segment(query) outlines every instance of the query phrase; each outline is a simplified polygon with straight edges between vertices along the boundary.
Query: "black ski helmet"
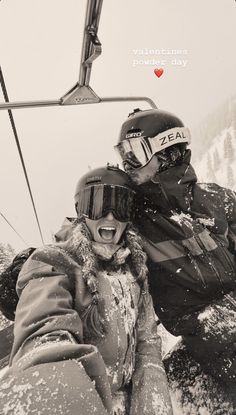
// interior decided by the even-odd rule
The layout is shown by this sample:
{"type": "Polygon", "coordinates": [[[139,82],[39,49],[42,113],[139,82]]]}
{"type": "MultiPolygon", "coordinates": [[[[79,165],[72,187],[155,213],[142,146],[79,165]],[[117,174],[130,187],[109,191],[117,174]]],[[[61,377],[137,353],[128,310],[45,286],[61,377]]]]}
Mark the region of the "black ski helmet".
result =
{"type": "Polygon", "coordinates": [[[142,136],[149,137],[153,137],[160,133],[173,128],[178,127],[184,127],[183,122],[176,116],[169,112],[157,109],[141,110],[137,108],[129,115],[127,120],[123,123],[119,137],[119,142],[128,139],[130,134],[135,133],[141,133],[142,131],[142,136]]]}
{"type": "MultiPolygon", "coordinates": [[[[98,185],[105,185],[110,188],[105,193],[101,192],[101,197],[105,198],[102,203],[99,199],[98,204],[99,206],[93,206],[97,213],[99,209],[104,212],[109,209],[116,211],[116,216],[118,220],[125,221],[125,217],[130,215],[133,208],[134,192],[132,183],[128,175],[117,166],[111,165],[108,163],[106,167],[101,167],[91,170],[84,175],[82,177],[77,183],[74,198],[76,211],[80,210],[82,203],[82,212],[84,207],[84,202],[80,199],[85,197],[84,191],[89,192],[89,189],[98,185]],[[104,202],[104,207],[101,206],[104,202]]],[[[94,197],[100,192],[97,189],[95,192],[91,192],[90,199],[90,211],[94,209],[92,207],[94,200],[96,204],[94,197]]]]}
{"type": "Polygon", "coordinates": [[[141,168],[149,162],[155,154],[159,157],[159,167],[158,171],[160,172],[176,165],[182,162],[185,152],[187,144],[190,143],[190,133],[187,127],[185,129],[183,122],[175,115],[165,111],[157,109],[144,110],[136,109],[129,116],[127,120],[123,123],[120,134],[118,143],[115,147],[123,161],[123,165],[126,171],[133,169],[141,168]]]}
{"type": "Polygon", "coordinates": [[[129,177],[123,170],[119,169],[118,165],[116,166],[108,164],[104,167],[100,167],[89,171],[81,177],[76,186],[75,194],[74,199],[75,197],[75,204],[77,200],[77,196],[80,191],[88,186],[99,184],[116,185],[126,187],[132,189],[132,184],[129,177]]]}

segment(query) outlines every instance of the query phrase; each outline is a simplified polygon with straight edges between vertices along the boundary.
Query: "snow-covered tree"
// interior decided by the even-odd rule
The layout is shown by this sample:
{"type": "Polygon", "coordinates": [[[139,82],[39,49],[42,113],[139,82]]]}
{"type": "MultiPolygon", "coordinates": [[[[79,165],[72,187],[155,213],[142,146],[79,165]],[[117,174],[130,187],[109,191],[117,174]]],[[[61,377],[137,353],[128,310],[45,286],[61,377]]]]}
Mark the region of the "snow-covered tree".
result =
{"type": "Polygon", "coordinates": [[[230,107],[231,118],[231,122],[232,132],[233,139],[236,139],[236,99],[235,99],[233,100],[232,101],[230,107]]]}
{"type": "MultiPolygon", "coordinates": [[[[12,260],[15,255],[15,253],[11,245],[7,244],[0,243],[0,273],[5,269],[6,269],[8,265],[12,262],[12,260]]],[[[5,318],[0,311],[0,330],[1,330],[6,327],[10,324],[10,321],[5,318]]],[[[0,285],[1,283],[1,277],[0,279],[0,285]]]]}
{"type": "Polygon", "coordinates": [[[232,165],[228,165],[227,170],[227,185],[229,188],[233,188],[235,183],[234,174],[234,172],[231,166],[232,165]]]}
{"type": "Polygon", "coordinates": [[[193,138],[192,142],[191,147],[193,151],[193,159],[197,160],[198,159],[203,157],[208,150],[214,140],[222,134],[222,132],[231,127],[232,138],[236,140],[236,96],[232,96],[221,105],[215,111],[210,114],[195,127],[192,127],[191,130],[193,138]]]}
{"type": "Polygon", "coordinates": [[[230,133],[228,132],[224,140],[224,156],[230,163],[234,161],[235,156],[235,152],[232,143],[232,137],[230,133]]]}
{"type": "Polygon", "coordinates": [[[0,243],[0,272],[1,272],[10,264],[12,260],[15,255],[15,251],[14,250],[11,246],[10,244],[6,244],[0,243]]]}
{"type": "Polygon", "coordinates": [[[207,177],[209,181],[215,182],[216,180],[216,179],[213,166],[211,154],[209,153],[208,152],[207,161],[207,177]]]}
{"type": "Polygon", "coordinates": [[[5,318],[1,312],[0,310],[0,331],[9,326],[12,323],[7,319],[5,318]]]}
{"type": "Polygon", "coordinates": [[[214,171],[218,170],[220,166],[220,161],[219,154],[217,149],[215,149],[213,155],[213,165],[214,171]]]}

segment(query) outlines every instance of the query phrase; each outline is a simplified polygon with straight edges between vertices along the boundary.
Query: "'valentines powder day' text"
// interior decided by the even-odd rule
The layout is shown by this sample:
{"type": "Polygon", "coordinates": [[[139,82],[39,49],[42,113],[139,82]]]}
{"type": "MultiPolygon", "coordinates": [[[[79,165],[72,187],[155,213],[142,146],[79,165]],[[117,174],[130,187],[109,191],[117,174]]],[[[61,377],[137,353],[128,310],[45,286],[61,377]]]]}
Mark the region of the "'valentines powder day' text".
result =
{"type": "Polygon", "coordinates": [[[188,64],[188,60],[186,57],[188,53],[188,49],[164,49],[166,48],[158,49],[153,49],[145,48],[143,49],[132,49],[132,53],[134,57],[132,62],[132,66],[135,67],[142,65],[149,65],[159,67],[163,67],[169,64],[180,67],[184,68],[188,64]]]}

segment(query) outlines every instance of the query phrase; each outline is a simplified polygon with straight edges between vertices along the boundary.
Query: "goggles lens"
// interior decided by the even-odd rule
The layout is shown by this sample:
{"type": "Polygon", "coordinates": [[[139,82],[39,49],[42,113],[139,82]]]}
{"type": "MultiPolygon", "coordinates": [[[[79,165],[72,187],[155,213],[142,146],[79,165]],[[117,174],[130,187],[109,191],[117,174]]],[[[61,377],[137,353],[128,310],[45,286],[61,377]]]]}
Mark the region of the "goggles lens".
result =
{"type": "Polygon", "coordinates": [[[161,151],[166,148],[179,143],[191,143],[191,138],[189,129],[184,127],[177,127],[168,130],[153,137],[136,137],[124,140],[119,143],[115,148],[122,160],[124,164],[126,163],[134,169],[138,168],[143,167],[150,161],[153,155],[161,151]]]}
{"type": "Polygon", "coordinates": [[[128,164],[134,168],[139,168],[143,166],[148,163],[152,156],[152,152],[147,138],[146,140],[142,137],[137,137],[135,138],[129,139],[121,141],[115,148],[118,152],[123,162],[128,164]]]}
{"type": "Polygon", "coordinates": [[[125,187],[116,185],[111,185],[99,184],[86,187],[78,193],[76,197],[77,201],[76,206],[78,217],[84,215],[93,220],[97,220],[105,216],[110,212],[112,212],[117,220],[121,222],[127,222],[131,220],[133,216],[134,198],[134,191],[125,187]]]}

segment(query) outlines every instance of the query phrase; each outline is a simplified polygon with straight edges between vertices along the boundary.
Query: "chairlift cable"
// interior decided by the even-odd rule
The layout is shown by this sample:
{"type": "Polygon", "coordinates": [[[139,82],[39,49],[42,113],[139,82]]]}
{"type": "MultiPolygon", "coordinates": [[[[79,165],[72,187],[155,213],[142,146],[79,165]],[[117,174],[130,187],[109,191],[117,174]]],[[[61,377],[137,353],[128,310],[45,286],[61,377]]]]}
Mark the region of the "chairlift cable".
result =
{"type": "MultiPolygon", "coordinates": [[[[16,128],[12,112],[9,108],[8,113],[11,125],[15,139],[18,151],[23,169],[26,181],[30,196],[33,208],[37,223],[41,239],[43,244],[44,244],[43,236],[42,233],[36,208],[34,201],[28,176],[21,148],[16,128]]],[[[0,81],[5,102],[9,102],[9,100],[6,87],[1,66],[0,67],[0,81]]]]}
{"type": "Polygon", "coordinates": [[[16,230],[7,219],[3,214],[3,213],[0,212],[0,214],[2,217],[13,230],[24,243],[27,247],[29,246],[23,238],[16,230]]]}

